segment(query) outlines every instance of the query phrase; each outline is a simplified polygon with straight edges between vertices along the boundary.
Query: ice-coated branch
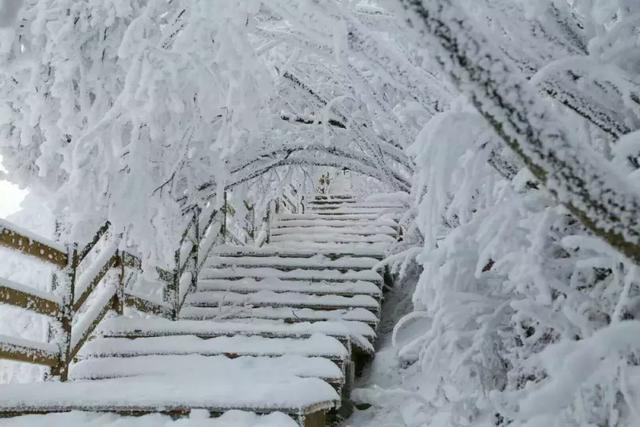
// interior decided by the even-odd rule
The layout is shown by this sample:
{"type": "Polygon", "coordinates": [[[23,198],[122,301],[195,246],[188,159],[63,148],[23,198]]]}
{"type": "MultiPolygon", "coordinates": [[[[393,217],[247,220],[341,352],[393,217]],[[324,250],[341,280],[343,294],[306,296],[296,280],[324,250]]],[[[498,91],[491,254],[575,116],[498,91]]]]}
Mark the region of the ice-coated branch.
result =
{"type": "Polygon", "coordinates": [[[554,118],[554,114],[516,70],[510,68],[493,48],[493,43],[474,27],[464,13],[449,0],[428,1],[412,0],[400,0],[408,13],[409,23],[429,40],[438,63],[463,93],[467,94],[479,112],[489,122],[500,137],[523,161],[536,178],[592,232],[605,240],[614,248],[635,262],[640,264],[640,224],[637,216],[640,211],[640,197],[623,178],[607,166],[601,157],[583,144],[579,144],[554,118]]]}
{"type": "MultiPolygon", "coordinates": [[[[235,186],[258,177],[275,168],[294,165],[304,165],[327,166],[341,168],[347,168],[354,171],[383,181],[389,176],[393,176],[393,181],[387,183],[401,191],[409,191],[410,183],[404,178],[392,170],[383,171],[367,157],[352,150],[343,149],[331,146],[313,145],[298,145],[261,153],[251,159],[247,160],[231,169],[231,177],[225,189],[231,189],[235,186]]],[[[215,180],[209,180],[202,184],[197,189],[200,194],[210,192],[216,185],[215,180]]]]}
{"type": "Polygon", "coordinates": [[[539,87],[550,96],[594,125],[604,132],[617,139],[631,130],[620,116],[620,112],[608,107],[604,105],[601,99],[597,99],[589,94],[580,92],[575,84],[569,84],[566,79],[545,79],[539,83],[539,87]]]}
{"type": "MultiPolygon", "coordinates": [[[[352,133],[352,135],[361,145],[369,147],[371,152],[372,147],[382,152],[383,157],[387,157],[400,165],[410,172],[414,169],[411,161],[403,150],[394,142],[384,138],[376,132],[372,131],[372,126],[361,120],[356,121],[347,119],[347,116],[334,105],[332,110],[337,116],[338,123],[332,123],[332,119],[328,119],[328,124],[335,128],[341,128],[340,124],[345,125],[345,129],[349,129],[352,133]]],[[[308,85],[291,73],[285,72],[282,77],[290,82],[297,89],[299,94],[303,94],[319,106],[326,107],[329,102],[308,85]]],[[[377,156],[373,152],[372,156],[377,156]]]]}
{"type": "MultiPolygon", "coordinates": [[[[559,8],[553,1],[540,0],[538,5],[527,6],[538,10],[533,17],[527,16],[522,6],[509,1],[486,1],[487,14],[497,23],[498,29],[491,32],[491,39],[501,50],[505,58],[513,62],[522,73],[534,80],[539,89],[582,117],[594,126],[616,139],[636,128],[632,123],[637,121],[637,114],[623,102],[621,94],[615,87],[617,81],[624,83],[625,73],[603,53],[589,51],[587,32],[572,7],[559,8]]],[[[607,44],[616,54],[614,58],[620,54],[615,39],[607,44]]]]}

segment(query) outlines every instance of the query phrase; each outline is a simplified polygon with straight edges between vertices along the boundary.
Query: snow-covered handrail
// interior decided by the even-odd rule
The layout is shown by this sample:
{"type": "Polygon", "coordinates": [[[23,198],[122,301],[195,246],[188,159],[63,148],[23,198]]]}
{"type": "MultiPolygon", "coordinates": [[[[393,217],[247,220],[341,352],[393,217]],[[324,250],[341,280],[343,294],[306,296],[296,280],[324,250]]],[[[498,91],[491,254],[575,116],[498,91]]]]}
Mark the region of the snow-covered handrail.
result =
{"type": "Polygon", "coordinates": [[[53,367],[59,363],[59,351],[56,345],[27,340],[1,335],[0,336],[0,359],[6,359],[21,362],[31,363],[53,367]]]}
{"type": "Polygon", "coordinates": [[[76,286],[79,295],[75,295],[75,301],[73,307],[74,311],[78,310],[84,303],[102,279],[110,269],[118,265],[120,261],[117,255],[117,242],[114,242],[102,252],[91,268],[88,269],[79,276],[76,286]]]}
{"type": "Polygon", "coordinates": [[[95,246],[99,241],[103,235],[107,233],[111,225],[109,221],[106,221],[103,225],[97,232],[91,242],[86,245],[79,254],[79,258],[80,262],[84,259],[95,246]]]}
{"type": "MultiPolygon", "coordinates": [[[[119,238],[105,245],[89,267],[81,274],[77,273],[79,263],[86,259],[102,238],[109,235],[109,222],[100,228],[91,242],[78,253],[74,245],[67,249],[62,245],[33,234],[5,221],[0,220],[0,245],[25,255],[32,256],[58,267],[57,276],[58,290],[54,293],[43,292],[0,277],[0,302],[48,316],[60,323],[59,333],[54,343],[43,343],[10,337],[0,337],[0,359],[4,359],[50,366],[54,375],[66,381],[69,362],[80,349],[98,324],[111,308],[122,314],[124,304],[145,312],[170,318],[171,312],[160,304],[152,303],[136,295],[127,295],[125,288],[125,267],[140,271],[142,267],[141,260],[126,252],[118,250],[119,238]],[[100,296],[84,314],[83,319],[72,327],[74,316],[98,289],[102,289],[100,296]],[[116,286],[109,284],[106,292],[100,285],[108,272],[115,269],[119,272],[116,286]]],[[[172,275],[165,270],[157,268],[160,277],[165,280],[172,275]]]]}
{"type": "Polygon", "coordinates": [[[67,250],[64,246],[27,231],[6,221],[0,219],[0,245],[40,259],[53,264],[59,267],[64,267],[68,264],[67,250]]]}
{"type": "Polygon", "coordinates": [[[0,303],[9,304],[35,312],[42,315],[53,316],[57,316],[61,309],[62,305],[62,300],[53,295],[39,291],[33,288],[19,284],[0,277],[0,303]]]}
{"type": "Polygon", "coordinates": [[[106,289],[102,290],[101,294],[96,298],[96,301],[88,311],[84,313],[80,319],[75,325],[71,335],[69,360],[73,359],[94,330],[110,309],[113,308],[113,305],[118,303],[117,298],[117,290],[115,286],[110,286],[106,289]]]}
{"type": "MultiPolygon", "coordinates": [[[[0,338],[0,358],[50,366],[52,374],[63,381],[67,379],[69,363],[79,351],[98,325],[111,309],[122,315],[124,306],[129,306],[143,312],[175,320],[188,294],[195,288],[199,271],[212,248],[218,243],[225,243],[228,212],[236,211],[225,200],[225,206],[221,209],[215,209],[213,203],[208,209],[192,208],[193,217],[183,232],[179,247],[175,254],[175,267],[171,270],[155,267],[161,283],[165,284],[163,302],[153,302],[125,288],[125,269],[142,271],[142,260],[134,255],[119,249],[120,237],[112,237],[109,221],[101,227],[89,244],[79,251],[72,245],[69,250],[64,246],[32,234],[0,219],[0,245],[53,264],[59,268],[58,275],[59,288],[55,294],[40,291],[0,278],[0,302],[8,304],[54,318],[60,323],[59,334],[54,343],[41,343],[12,338],[0,338]],[[117,279],[104,283],[104,279],[110,271],[115,271],[117,279]],[[77,274],[80,263],[92,263],[77,274]],[[89,256],[98,246],[100,250],[96,257],[89,256]],[[74,317],[82,311],[81,319],[74,323],[74,317]],[[84,308],[90,302],[92,306],[84,308]]],[[[270,222],[271,210],[279,211],[280,207],[286,205],[291,210],[297,210],[296,204],[287,197],[270,202],[266,215],[266,224],[270,222]]],[[[254,239],[255,223],[251,223],[252,234],[247,233],[254,239]]],[[[250,210],[254,209],[252,205],[245,203],[250,210]]]]}

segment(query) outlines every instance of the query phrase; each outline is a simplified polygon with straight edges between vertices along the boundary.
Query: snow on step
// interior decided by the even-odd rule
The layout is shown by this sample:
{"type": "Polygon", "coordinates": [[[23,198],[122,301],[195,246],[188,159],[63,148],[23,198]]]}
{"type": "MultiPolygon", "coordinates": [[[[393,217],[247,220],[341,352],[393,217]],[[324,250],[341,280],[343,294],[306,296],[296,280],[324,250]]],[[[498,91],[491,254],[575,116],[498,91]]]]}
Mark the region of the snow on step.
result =
{"type": "MultiPolygon", "coordinates": [[[[360,214],[348,213],[329,214],[325,213],[313,212],[315,213],[295,214],[281,214],[277,216],[277,219],[281,221],[296,220],[335,220],[333,221],[342,220],[346,220],[350,221],[357,220],[369,220],[373,221],[381,219],[381,213],[364,213],[360,214]]],[[[392,215],[386,215],[390,221],[392,215]]]]}
{"type": "Polygon", "coordinates": [[[346,205],[351,205],[358,202],[352,198],[347,198],[345,199],[313,199],[306,202],[307,207],[313,206],[326,205],[337,205],[341,206],[346,205]]]}
{"type": "Polygon", "coordinates": [[[367,257],[378,259],[384,254],[385,246],[380,244],[316,244],[290,242],[286,244],[280,244],[271,243],[265,247],[255,248],[223,245],[215,248],[215,255],[232,257],[249,256],[255,257],[262,256],[268,256],[294,258],[309,258],[320,255],[330,259],[337,259],[344,256],[353,258],[362,257],[367,257]]]}
{"type": "Polygon", "coordinates": [[[118,338],[101,338],[93,340],[83,347],[79,355],[80,358],[103,357],[131,357],[149,355],[175,355],[198,354],[206,356],[224,355],[226,354],[244,356],[263,356],[270,357],[281,356],[286,354],[310,357],[323,357],[335,360],[343,360],[349,357],[347,349],[335,338],[320,334],[313,334],[305,338],[267,338],[259,336],[223,336],[205,339],[194,336],[178,336],[141,338],[133,340],[118,338]]]}
{"type": "Polygon", "coordinates": [[[117,414],[88,412],[80,412],[56,413],[41,415],[28,415],[0,420],[0,427],[26,427],[43,426],[64,427],[68,426],[97,427],[113,426],[122,427],[179,427],[192,426],[223,427],[299,427],[299,424],[290,417],[280,412],[275,412],[265,415],[260,415],[250,412],[233,410],[225,412],[220,417],[203,420],[203,418],[208,418],[209,414],[205,411],[201,416],[196,410],[193,416],[194,422],[188,422],[183,419],[173,420],[169,415],[155,414],[125,417],[117,414]]]}
{"type": "Polygon", "coordinates": [[[189,306],[183,308],[181,312],[181,318],[195,320],[232,319],[260,319],[283,320],[288,323],[301,322],[324,321],[337,321],[342,320],[347,321],[362,322],[374,327],[378,322],[378,317],[368,309],[362,308],[353,308],[329,310],[316,310],[308,308],[274,307],[249,307],[227,306],[222,308],[218,307],[201,307],[189,306]]]}
{"type": "Polygon", "coordinates": [[[330,243],[300,242],[290,241],[285,243],[271,242],[267,248],[283,251],[294,251],[302,253],[322,254],[326,256],[329,254],[348,254],[351,256],[366,256],[376,258],[384,255],[387,244],[379,243],[330,243]]]}
{"type": "Polygon", "coordinates": [[[70,370],[70,376],[72,380],[95,379],[104,379],[134,376],[179,376],[187,368],[191,371],[197,371],[199,375],[214,379],[222,378],[230,374],[241,378],[243,372],[252,372],[258,381],[262,375],[268,378],[274,373],[305,378],[319,378],[336,383],[344,381],[341,369],[333,362],[325,358],[296,356],[290,355],[275,357],[245,357],[230,358],[223,356],[207,356],[192,354],[190,355],[153,355],[122,359],[117,357],[95,358],[83,360],[73,365],[70,370]]]}
{"type": "Polygon", "coordinates": [[[340,208],[338,209],[319,209],[309,210],[308,213],[324,217],[345,216],[354,216],[362,218],[376,218],[385,215],[391,217],[398,216],[398,210],[394,209],[376,208],[340,208]]]}
{"type": "Polygon", "coordinates": [[[326,269],[328,270],[302,270],[302,269],[287,271],[283,271],[272,268],[250,268],[240,267],[218,268],[206,267],[202,269],[199,277],[202,279],[248,278],[261,278],[274,277],[284,279],[320,281],[355,281],[360,280],[377,282],[382,281],[382,277],[376,272],[371,270],[341,272],[336,270],[326,269]]]}
{"type": "Polygon", "coordinates": [[[349,269],[370,269],[378,263],[377,259],[362,257],[343,257],[333,260],[330,258],[320,255],[308,258],[293,258],[274,256],[253,256],[252,255],[231,257],[214,255],[209,257],[206,264],[208,266],[231,266],[254,267],[269,267],[281,269],[284,268],[293,269],[298,268],[349,269]]]}
{"type": "Polygon", "coordinates": [[[321,194],[319,195],[308,195],[304,197],[309,203],[326,202],[354,202],[356,201],[353,195],[348,194],[338,195],[331,195],[321,194]]]}
{"type": "Polygon", "coordinates": [[[355,200],[355,195],[347,193],[339,194],[329,193],[331,194],[316,193],[314,194],[304,196],[305,199],[310,201],[317,200],[315,201],[330,200],[355,200]]]}
{"type": "Polygon", "coordinates": [[[399,205],[392,205],[384,203],[376,204],[375,203],[367,204],[354,203],[349,205],[339,204],[319,204],[321,205],[312,204],[308,206],[308,212],[332,212],[339,211],[349,213],[356,213],[385,212],[398,211],[407,208],[399,205]]]}
{"type": "Polygon", "coordinates": [[[289,226],[285,222],[285,224],[274,227],[271,230],[272,235],[289,234],[301,234],[306,233],[315,234],[326,233],[330,235],[378,235],[376,234],[396,236],[397,232],[394,228],[387,226],[355,226],[347,228],[346,227],[338,230],[334,227],[329,227],[318,225],[299,227],[289,226]]]}
{"type": "Polygon", "coordinates": [[[319,207],[334,207],[353,206],[357,201],[350,199],[348,200],[314,200],[308,201],[306,205],[307,209],[311,209],[319,207]]]}
{"type": "Polygon", "coordinates": [[[389,235],[352,235],[337,233],[332,234],[328,233],[303,233],[296,233],[277,235],[272,235],[270,241],[275,242],[290,241],[307,242],[305,241],[323,242],[364,243],[368,242],[373,243],[383,242],[388,243],[393,243],[396,239],[389,235]]]}
{"type": "Polygon", "coordinates": [[[314,411],[332,408],[340,398],[335,389],[325,381],[317,378],[302,378],[284,372],[253,369],[222,371],[215,378],[205,375],[186,364],[179,373],[149,375],[101,380],[0,385],[0,414],[14,411],[41,413],[74,410],[124,412],[152,412],[191,409],[204,409],[223,412],[234,409],[260,412],[279,411],[291,414],[308,412],[310,407],[314,411]]]}
{"type": "Polygon", "coordinates": [[[380,305],[382,277],[374,268],[397,235],[398,225],[394,220],[403,208],[388,202],[358,202],[352,197],[320,196],[308,203],[308,214],[284,214],[275,218],[271,228],[271,243],[264,248],[217,247],[200,274],[197,291],[188,295],[179,320],[111,318],[99,324],[96,338],[82,348],[71,368],[69,382],[0,386],[0,412],[23,411],[119,411],[135,413],[197,409],[218,412],[237,410],[261,412],[280,411],[294,416],[336,407],[340,399],[340,388],[344,381],[344,368],[353,348],[372,355],[380,305]]]}
{"type": "Polygon", "coordinates": [[[396,200],[356,200],[355,205],[358,207],[383,207],[393,209],[406,209],[409,201],[404,202],[396,200]]]}
{"type": "Polygon", "coordinates": [[[357,200],[352,198],[343,200],[333,199],[321,199],[309,200],[306,206],[339,205],[349,207],[357,206],[358,207],[386,207],[398,209],[404,208],[405,206],[402,202],[386,200],[357,200]]]}
{"type": "MultiPolygon", "coordinates": [[[[273,223],[272,228],[293,227],[313,227],[317,226],[322,227],[327,227],[332,229],[337,228],[342,229],[356,227],[388,227],[393,228],[399,226],[396,222],[390,219],[386,219],[382,218],[374,220],[366,220],[362,221],[350,220],[339,220],[323,217],[311,220],[309,219],[298,219],[280,220],[276,218],[273,223]]],[[[333,230],[338,232],[341,230],[333,230]]]]}
{"type": "Polygon", "coordinates": [[[264,319],[219,321],[201,321],[187,320],[173,321],[165,319],[134,319],[119,317],[104,320],[99,327],[98,334],[105,337],[142,337],[192,335],[205,338],[211,338],[221,336],[259,336],[271,338],[304,338],[319,333],[334,337],[342,342],[351,340],[352,344],[359,346],[363,351],[372,352],[373,348],[371,342],[375,337],[375,332],[369,325],[359,322],[327,321],[288,324],[278,321],[269,321],[264,319]]]}
{"type": "Polygon", "coordinates": [[[283,280],[271,277],[260,280],[245,278],[236,280],[204,279],[198,281],[198,291],[231,291],[239,293],[246,293],[264,290],[275,292],[295,292],[319,295],[336,295],[340,296],[363,295],[370,295],[377,298],[381,297],[382,292],[378,286],[374,283],[365,281],[325,282],[314,282],[283,280]]]}
{"type": "Polygon", "coordinates": [[[188,295],[185,302],[186,305],[202,307],[214,307],[226,305],[239,305],[285,307],[312,308],[331,309],[351,307],[360,307],[369,309],[377,312],[379,308],[379,304],[377,300],[367,295],[357,295],[348,297],[332,295],[312,295],[292,292],[282,293],[277,293],[270,291],[262,290],[254,293],[244,294],[232,292],[218,291],[196,292],[188,295]]]}
{"type": "Polygon", "coordinates": [[[397,202],[381,201],[371,201],[353,200],[353,199],[346,202],[335,200],[311,200],[306,205],[308,209],[325,208],[330,208],[337,207],[341,209],[368,208],[377,209],[381,208],[398,209],[402,208],[404,206],[397,202]]]}

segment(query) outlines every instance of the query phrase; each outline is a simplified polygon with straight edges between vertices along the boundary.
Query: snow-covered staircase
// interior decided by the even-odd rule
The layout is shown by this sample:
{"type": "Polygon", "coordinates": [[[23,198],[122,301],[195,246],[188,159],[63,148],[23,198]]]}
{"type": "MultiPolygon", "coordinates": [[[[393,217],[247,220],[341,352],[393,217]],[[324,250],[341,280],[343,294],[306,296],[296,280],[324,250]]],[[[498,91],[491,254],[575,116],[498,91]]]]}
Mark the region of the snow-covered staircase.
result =
{"type": "Polygon", "coordinates": [[[372,269],[384,255],[385,248],[398,237],[398,227],[394,219],[400,207],[381,203],[360,203],[350,196],[315,195],[308,203],[305,214],[281,214],[272,219],[269,243],[261,247],[216,246],[200,272],[195,290],[186,296],[177,320],[119,316],[102,321],[93,339],[82,347],[70,369],[69,381],[26,385],[0,386],[0,413],[8,415],[76,410],[117,412],[134,415],[155,412],[182,415],[193,409],[205,409],[213,415],[236,409],[262,413],[280,411],[289,414],[303,426],[324,426],[328,412],[337,409],[348,395],[353,375],[365,359],[372,356],[382,302],[383,274],[372,269]]]}

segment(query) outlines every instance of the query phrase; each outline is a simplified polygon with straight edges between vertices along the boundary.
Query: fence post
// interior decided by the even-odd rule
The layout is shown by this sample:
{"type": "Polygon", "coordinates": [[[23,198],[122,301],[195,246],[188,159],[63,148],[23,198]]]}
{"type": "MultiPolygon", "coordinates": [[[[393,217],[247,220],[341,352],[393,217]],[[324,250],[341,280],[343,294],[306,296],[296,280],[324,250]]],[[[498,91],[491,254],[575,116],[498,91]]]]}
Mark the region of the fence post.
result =
{"type": "Polygon", "coordinates": [[[221,229],[222,243],[224,244],[226,243],[227,227],[227,212],[228,208],[227,203],[227,192],[225,191],[223,195],[223,208],[222,206],[223,216],[222,220],[221,229]]]}
{"type": "Polygon", "coordinates": [[[193,253],[192,260],[193,265],[191,275],[191,290],[195,290],[197,286],[197,282],[199,273],[199,248],[201,239],[199,223],[200,220],[201,210],[198,206],[194,210],[193,224],[194,230],[194,234],[192,252],[193,253]]]}
{"type": "MultiPolygon", "coordinates": [[[[245,218],[245,225],[247,228],[246,233],[251,242],[255,242],[255,212],[254,205],[250,205],[245,199],[244,203],[247,210],[247,214],[245,218]]],[[[245,243],[249,243],[248,239],[245,243]]]]}
{"type": "Polygon", "coordinates": [[[173,321],[177,320],[178,314],[179,296],[180,274],[180,247],[174,252],[174,262],[175,266],[171,283],[167,287],[168,301],[171,306],[172,310],[171,317],[173,321]]]}
{"type": "Polygon", "coordinates": [[[250,236],[252,242],[255,242],[256,236],[256,231],[255,210],[255,206],[251,204],[251,211],[250,209],[251,219],[250,218],[251,223],[250,236]]]}
{"type": "Polygon", "coordinates": [[[68,260],[67,267],[62,271],[61,278],[63,283],[59,283],[54,275],[54,287],[62,286],[62,299],[63,305],[58,319],[60,326],[60,335],[59,339],[60,353],[60,359],[58,365],[51,368],[51,375],[59,377],[60,381],[66,381],[68,378],[68,372],[69,360],[71,349],[73,311],[75,288],[76,274],[78,263],[78,256],[77,243],[68,247],[68,260]]]}
{"type": "Polygon", "coordinates": [[[118,276],[116,292],[114,296],[113,305],[113,310],[117,312],[118,315],[122,315],[124,311],[124,300],[125,278],[125,268],[123,254],[122,250],[118,250],[115,255],[116,262],[114,266],[118,269],[118,276]]]}

